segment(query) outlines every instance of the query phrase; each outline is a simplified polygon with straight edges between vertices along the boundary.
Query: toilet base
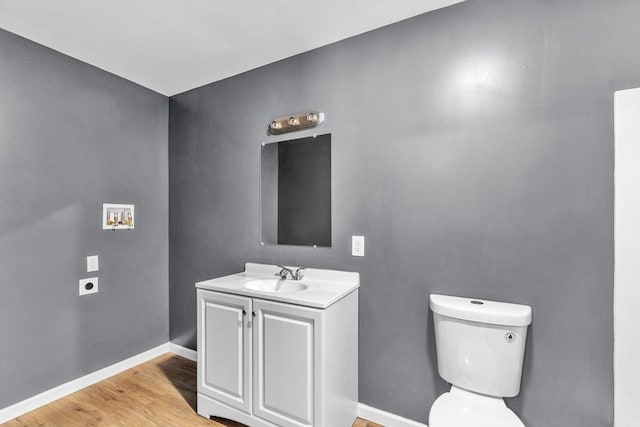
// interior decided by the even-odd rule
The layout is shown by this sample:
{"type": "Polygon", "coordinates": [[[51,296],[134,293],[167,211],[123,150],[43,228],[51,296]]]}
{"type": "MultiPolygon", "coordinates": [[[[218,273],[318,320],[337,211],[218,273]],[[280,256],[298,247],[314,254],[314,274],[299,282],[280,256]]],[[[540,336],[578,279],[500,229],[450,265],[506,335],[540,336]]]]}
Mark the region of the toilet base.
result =
{"type": "Polygon", "coordinates": [[[508,408],[502,398],[483,395],[465,390],[452,385],[451,390],[439,396],[432,406],[429,415],[428,427],[526,427],[515,413],[508,408]]]}

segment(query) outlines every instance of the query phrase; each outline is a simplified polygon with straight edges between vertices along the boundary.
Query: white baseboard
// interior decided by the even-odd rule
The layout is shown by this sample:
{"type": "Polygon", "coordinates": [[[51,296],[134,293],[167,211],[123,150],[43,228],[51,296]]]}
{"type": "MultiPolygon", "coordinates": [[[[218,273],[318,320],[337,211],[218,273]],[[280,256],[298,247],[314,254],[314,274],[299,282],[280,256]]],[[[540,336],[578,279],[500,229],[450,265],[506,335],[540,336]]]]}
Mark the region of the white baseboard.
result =
{"type": "Polygon", "coordinates": [[[156,347],[112,365],[86,375],[53,388],[27,399],[0,410],[0,424],[10,420],[91,385],[166,353],[170,351],[169,343],[165,343],[156,347]]]}
{"type": "Polygon", "coordinates": [[[189,349],[171,342],[169,342],[169,351],[183,357],[193,361],[197,361],[197,352],[194,350],[189,349]]]}
{"type": "Polygon", "coordinates": [[[427,425],[387,412],[369,406],[362,403],[358,403],[358,417],[362,418],[375,423],[388,427],[428,427],[427,425]]]}
{"type": "MultiPolygon", "coordinates": [[[[94,372],[56,387],[0,410],[0,424],[1,424],[70,394],[141,364],[168,352],[173,353],[197,362],[197,352],[173,343],[169,342],[94,372]]],[[[358,402],[357,415],[361,418],[388,427],[427,427],[427,425],[401,417],[397,415],[374,408],[358,402]]]]}
{"type": "MultiPolygon", "coordinates": [[[[429,427],[425,424],[422,424],[412,420],[404,418],[394,414],[377,409],[361,403],[358,403],[358,416],[369,421],[388,427],[429,427]]],[[[184,357],[193,361],[197,361],[197,351],[186,348],[171,342],[169,344],[169,351],[178,355],[184,357]]]]}

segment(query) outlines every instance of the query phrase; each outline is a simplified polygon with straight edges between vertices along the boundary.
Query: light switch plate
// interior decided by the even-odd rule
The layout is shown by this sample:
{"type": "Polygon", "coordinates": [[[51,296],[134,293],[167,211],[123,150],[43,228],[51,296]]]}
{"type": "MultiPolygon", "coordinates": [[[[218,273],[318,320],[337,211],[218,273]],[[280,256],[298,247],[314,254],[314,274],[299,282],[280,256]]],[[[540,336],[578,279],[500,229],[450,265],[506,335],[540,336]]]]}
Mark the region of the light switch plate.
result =
{"type": "Polygon", "coordinates": [[[363,236],[352,236],[352,256],[356,256],[363,257],[365,256],[365,237],[363,236]]]}
{"type": "Polygon", "coordinates": [[[98,291],[98,277],[88,278],[79,280],[79,295],[85,295],[99,292],[98,291]]]}
{"type": "Polygon", "coordinates": [[[87,272],[91,272],[100,270],[99,269],[99,257],[96,255],[92,256],[87,256],[87,272]]]}

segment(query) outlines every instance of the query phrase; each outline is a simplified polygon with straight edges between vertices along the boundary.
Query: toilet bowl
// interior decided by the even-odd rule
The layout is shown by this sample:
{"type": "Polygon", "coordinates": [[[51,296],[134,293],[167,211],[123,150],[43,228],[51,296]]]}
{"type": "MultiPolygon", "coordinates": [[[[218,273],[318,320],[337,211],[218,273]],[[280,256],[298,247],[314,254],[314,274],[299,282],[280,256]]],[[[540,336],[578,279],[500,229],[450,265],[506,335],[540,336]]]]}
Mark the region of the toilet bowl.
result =
{"type": "Polygon", "coordinates": [[[428,423],[428,427],[465,427],[469,426],[478,427],[525,427],[516,414],[507,407],[503,399],[474,393],[452,386],[451,391],[443,394],[435,401],[430,410],[428,423]]]}
{"type": "Polygon", "coordinates": [[[524,305],[432,294],[430,298],[430,307],[433,312],[438,371],[439,375],[452,386],[450,391],[439,396],[430,409],[428,427],[525,427],[517,415],[506,406],[503,398],[519,395],[528,326],[531,322],[531,307],[524,305]]]}

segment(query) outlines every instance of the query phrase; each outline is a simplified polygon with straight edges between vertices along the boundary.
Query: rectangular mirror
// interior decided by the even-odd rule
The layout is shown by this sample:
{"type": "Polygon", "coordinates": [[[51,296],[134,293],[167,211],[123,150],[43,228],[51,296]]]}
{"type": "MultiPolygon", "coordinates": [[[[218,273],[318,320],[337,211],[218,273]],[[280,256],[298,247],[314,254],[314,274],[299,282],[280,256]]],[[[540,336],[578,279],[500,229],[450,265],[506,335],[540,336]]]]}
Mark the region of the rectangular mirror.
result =
{"type": "Polygon", "coordinates": [[[331,133],[315,136],[263,144],[261,154],[261,243],[268,244],[319,246],[331,247],[331,133]]]}

